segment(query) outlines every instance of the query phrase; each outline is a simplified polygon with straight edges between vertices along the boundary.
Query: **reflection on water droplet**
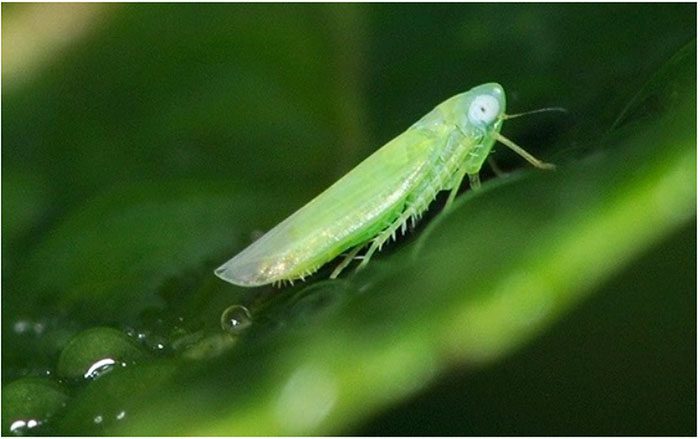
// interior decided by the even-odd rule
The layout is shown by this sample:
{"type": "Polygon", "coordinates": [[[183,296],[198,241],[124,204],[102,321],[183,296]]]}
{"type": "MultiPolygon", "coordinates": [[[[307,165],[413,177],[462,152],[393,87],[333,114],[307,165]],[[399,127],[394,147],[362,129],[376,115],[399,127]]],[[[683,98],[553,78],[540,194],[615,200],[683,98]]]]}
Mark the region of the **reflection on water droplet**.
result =
{"type": "Polygon", "coordinates": [[[145,342],[146,346],[155,351],[164,351],[168,345],[168,341],[165,337],[158,335],[152,334],[146,338],[145,342]]]}
{"type": "Polygon", "coordinates": [[[91,365],[85,373],[83,378],[89,379],[93,379],[98,377],[111,369],[114,364],[116,364],[116,361],[110,358],[104,358],[97,361],[91,365]]]}
{"type": "Polygon", "coordinates": [[[17,431],[18,430],[26,426],[26,421],[22,420],[16,420],[11,424],[10,429],[11,432],[16,433],[17,431]]]}
{"type": "Polygon", "coordinates": [[[337,400],[337,386],[334,377],[327,371],[314,365],[306,365],[296,370],[284,386],[277,402],[275,412],[279,423],[292,432],[307,432],[320,424],[330,412],[337,400]]]}
{"type": "Polygon", "coordinates": [[[21,435],[25,434],[27,430],[37,427],[41,423],[33,418],[29,420],[16,420],[10,424],[10,432],[16,435],[21,435]]]}
{"type": "Polygon", "coordinates": [[[221,326],[223,330],[237,335],[252,325],[253,321],[250,312],[246,307],[239,305],[233,305],[226,309],[221,316],[221,326]]]}
{"type": "Polygon", "coordinates": [[[126,413],[124,412],[126,411],[121,411],[116,415],[116,419],[119,420],[125,419],[124,418],[126,413]]]}
{"type": "Polygon", "coordinates": [[[100,415],[97,415],[94,419],[94,423],[97,424],[102,423],[103,419],[104,418],[100,415]]]}

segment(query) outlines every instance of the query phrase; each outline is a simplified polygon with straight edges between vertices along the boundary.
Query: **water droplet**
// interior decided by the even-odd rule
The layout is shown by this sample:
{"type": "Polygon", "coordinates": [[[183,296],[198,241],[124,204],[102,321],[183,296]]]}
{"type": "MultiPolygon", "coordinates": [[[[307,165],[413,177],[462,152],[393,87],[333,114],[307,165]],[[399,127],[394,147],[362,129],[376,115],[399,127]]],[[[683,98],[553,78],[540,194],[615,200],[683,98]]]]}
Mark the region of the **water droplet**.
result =
{"type": "Polygon", "coordinates": [[[102,423],[103,419],[104,418],[100,415],[97,415],[94,419],[94,423],[97,424],[98,424],[102,423]]]}
{"type": "Polygon", "coordinates": [[[63,386],[47,378],[33,377],[25,377],[9,383],[2,387],[2,408],[3,432],[11,431],[15,435],[36,434],[32,432],[26,431],[41,426],[43,422],[49,420],[53,415],[64,407],[69,398],[63,386]]]}
{"type": "Polygon", "coordinates": [[[126,364],[131,365],[150,358],[150,354],[145,351],[132,339],[122,332],[112,328],[97,327],[86,330],[74,336],[60,354],[57,369],[58,375],[67,378],[95,378],[107,370],[111,370],[115,364],[121,365],[126,364]]]}
{"type": "Polygon", "coordinates": [[[44,323],[40,322],[36,322],[33,326],[34,332],[36,335],[41,335],[44,331],[46,327],[44,323]]]}
{"type": "MultiPolygon", "coordinates": [[[[25,320],[20,320],[16,322],[15,322],[13,326],[14,332],[18,334],[22,334],[26,332],[30,329],[31,325],[31,323],[25,320]]],[[[18,422],[25,422],[23,421],[15,421],[18,422]]]]}
{"type": "Polygon", "coordinates": [[[221,320],[221,326],[224,331],[235,334],[239,334],[252,325],[253,321],[250,312],[246,307],[239,305],[233,305],[228,308],[222,313],[221,320]]]}
{"type": "Polygon", "coordinates": [[[116,419],[119,420],[125,419],[124,418],[126,414],[125,411],[121,410],[116,416],[116,419]]]}
{"type": "Polygon", "coordinates": [[[21,335],[31,335],[40,336],[45,332],[46,328],[46,323],[39,321],[33,322],[29,320],[17,320],[13,325],[13,330],[16,334],[21,335]]]}

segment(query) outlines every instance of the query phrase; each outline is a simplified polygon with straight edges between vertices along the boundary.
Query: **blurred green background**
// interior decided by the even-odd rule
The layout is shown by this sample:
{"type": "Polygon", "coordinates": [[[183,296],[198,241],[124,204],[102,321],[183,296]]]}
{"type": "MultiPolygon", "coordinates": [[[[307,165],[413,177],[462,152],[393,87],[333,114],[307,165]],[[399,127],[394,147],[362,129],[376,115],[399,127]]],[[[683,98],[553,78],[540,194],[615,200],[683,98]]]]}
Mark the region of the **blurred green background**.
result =
{"type": "Polygon", "coordinates": [[[485,5],[316,4],[312,5],[2,4],[2,432],[7,434],[270,435],[280,434],[451,435],[696,435],[696,8],[695,4],[485,5]],[[558,163],[554,174],[535,170],[502,146],[493,156],[509,176],[496,178],[485,168],[481,192],[464,191],[451,211],[438,215],[445,197],[439,196],[421,226],[374,258],[367,270],[329,282],[326,269],[304,284],[282,289],[242,289],[217,280],[211,270],[306,202],[446,98],[492,80],[505,86],[510,113],[557,105],[570,111],[507,121],[502,132],[541,159],[558,163]],[[238,329],[220,325],[222,313],[244,322],[238,329]]]}

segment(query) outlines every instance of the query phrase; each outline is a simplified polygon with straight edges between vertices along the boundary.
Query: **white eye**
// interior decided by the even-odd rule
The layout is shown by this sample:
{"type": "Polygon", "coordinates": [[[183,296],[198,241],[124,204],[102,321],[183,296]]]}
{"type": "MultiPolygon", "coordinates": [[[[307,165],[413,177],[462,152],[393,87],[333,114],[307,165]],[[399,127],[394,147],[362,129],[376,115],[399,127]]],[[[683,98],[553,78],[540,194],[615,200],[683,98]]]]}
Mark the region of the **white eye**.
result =
{"type": "Polygon", "coordinates": [[[498,100],[494,97],[490,95],[478,95],[472,102],[470,106],[468,115],[471,122],[480,125],[493,123],[500,111],[500,106],[498,100]]]}

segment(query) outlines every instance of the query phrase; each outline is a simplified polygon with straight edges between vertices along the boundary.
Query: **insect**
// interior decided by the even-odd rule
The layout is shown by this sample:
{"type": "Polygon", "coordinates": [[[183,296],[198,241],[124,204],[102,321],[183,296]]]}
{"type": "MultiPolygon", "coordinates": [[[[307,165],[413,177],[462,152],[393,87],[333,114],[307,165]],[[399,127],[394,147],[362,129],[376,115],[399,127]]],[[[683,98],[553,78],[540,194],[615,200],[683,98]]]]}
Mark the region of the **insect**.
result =
{"type": "Polygon", "coordinates": [[[335,278],[366,248],[357,269],[364,267],[375,252],[399,232],[405,233],[409,221],[415,224],[441,190],[450,191],[445,206],[452,204],[465,174],[473,190],[480,187],[479,172],[497,141],[510,148],[538,169],[553,169],[554,165],[539,160],[499,133],[504,120],[540,111],[563,110],[559,108],[548,108],[512,115],[505,115],[506,100],[503,88],[498,83],[487,83],[452,97],[440,104],[405,131],[375,152],[326,190],[216,270],[215,274],[227,282],[247,287],[303,280],[328,262],[348,252],[329,277],[335,278]]]}

